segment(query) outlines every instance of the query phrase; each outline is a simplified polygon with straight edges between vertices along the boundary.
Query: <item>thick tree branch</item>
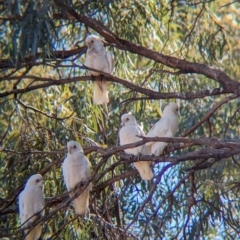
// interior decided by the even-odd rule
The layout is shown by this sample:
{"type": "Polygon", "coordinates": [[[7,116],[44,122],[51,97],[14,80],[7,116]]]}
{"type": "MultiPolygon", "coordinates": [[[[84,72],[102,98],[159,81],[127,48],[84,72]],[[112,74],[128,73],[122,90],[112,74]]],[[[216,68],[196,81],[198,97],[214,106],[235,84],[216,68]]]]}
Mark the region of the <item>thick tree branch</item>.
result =
{"type": "Polygon", "coordinates": [[[194,131],[201,125],[205,122],[208,121],[211,116],[224,104],[232,100],[237,98],[239,96],[233,95],[235,96],[231,96],[227,97],[218,103],[216,103],[212,109],[207,112],[201,120],[190,129],[181,136],[185,137],[188,136],[190,134],[194,131]]]}
{"type": "MultiPolygon", "coordinates": [[[[127,51],[140,55],[153,60],[162,64],[170,68],[179,69],[178,73],[187,74],[192,73],[201,74],[220,83],[223,86],[222,93],[231,93],[240,94],[240,83],[233,80],[222,71],[217,69],[212,68],[204,64],[191,62],[186,60],[177,58],[170,56],[165,55],[155,51],[120,38],[103,25],[102,23],[96,20],[89,17],[80,15],[72,8],[60,1],[56,0],[56,4],[60,7],[66,9],[69,13],[68,17],[72,16],[76,18],[75,19],[98,32],[102,36],[109,42],[118,48],[127,51]]],[[[54,57],[64,59],[76,54],[83,54],[86,50],[86,46],[80,48],[67,51],[56,51],[54,57]]],[[[7,59],[0,60],[0,67],[4,69],[12,67],[12,63],[7,59]]],[[[25,59],[24,62],[31,65],[35,59],[31,57],[25,59]]]]}
{"type": "MultiPolygon", "coordinates": [[[[224,148],[231,150],[236,150],[239,148],[240,152],[240,140],[223,140],[215,138],[191,138],[175,137],[171,138],[167,137],[155,137],[151,138],[142,136],[137,136],[141,139],[142,138],[143,140],[133,143],[120,146],[115,146],[107,148],[108,149],[95,146],[87,147],[83,147],[85,154],[96,151],[101,154],[103,158],[107,158],[113,155],[123,151],[125,149],[133,148],[144,144],[148,142],[166,142],[174,144],[181,143],[188,146],[189,143],[191,147],[192,146],[197,145],[210,147],[215,148],[220,150],[224,148]]],[[[67,152],[66,149],[64,149],[57,151],[44,152],[39,151],[19,152],[12,150],[4,148],[0,150],[3,152],[18,154],[22,154],[26,155],[28,154],[32,155],[33,154],[43,154],[48,155],[63,154],[67,152]]],[[[136,160],[143,160],[143,158],[146,160],[154,160],[154,157],[150,155],[146,156],[132,156],[132,159],[136,160]]],[[[129,155],[124,153],[120,156],[129,159],[129,155]]],[[[205,151],[205,149],[202,150],[205,151]]]]}
{"type": "Polygon", "coordinates": [[[102,23],[94,19],[90,18],[86,16],[79,15],[75,10],[67,6],[58,0],[54,0],[58,5],[67,9],[69,13],[75,17],[79,21],[83,23],[87,26],[95,30],[108,41],[113,44],[118,48],[127,51],[140,55],[153,60],[171,68],[178,69],[184,74],[194,73],[203,75],[220,83],[224,88],[224,90],[228,90],[236,94],[240,94],[240,83],[233,80],[222,71],[217,69],[212,68],[204,64],[191,62],[183,59],[179,59],[175,57],[167,56],[155,51],[120,38],[103,25],[102,23]]]}
{"type": "MultiPolygon", "coordinates": [[[[201,74],[220,83],[223,87],[223,92],[233,93],[240,94],[240,83],[233,80],[222,71],[217,69],[212,68],[204,64],[191,62],[183,59],[179,59],[174,57],[168,56],[155,51],[120,38],[103,25],[102,23],[94,19],[88,18],[90,17],[80,15],[73,9],[58,0],[54,1],[61,7],[66,8],[71,16],[74,16],[77,20],[96,31],[108,41],[116,47],[123,50],[128,51],[153,60],[171,68],[179,69],[178,73],[187,74],[192,73],[201,74]]],[[[55,59],[58,58],[64,59],[77,54],[83,54],[86,50],[86,46],[71,50],[65,51],[54,51],[55,59]]],[[[5,68],[13,67],[13,64],[8,59],[0,60],[0,68],[7,69],[5,68]]],[[[29,57],[24,60],[24,63],[30,65],[34,63],[34,58],[29,57]]]]}
{"type": "MultiPolygon", "coordinates": [[[[204,90],[197,92],[192,92],[182,93],[178,92],[166,93],[162,93],[154,91],[149,89],[143,88],[131,83],[131,82],[106,73],[102,73],[103,77],[102,80],[119,83],[132,90],[143,94],[149,97],[147,99],[169,99],[173,98],[180,99],[194,99],[209,96],[221,95],[222,94],[231,93],[231,91],[225,90],[221,88],[217,88],[209,90],[204,90]]],[[[10,90],[0,93],[0,98],[6,97],[13,94],[20,94],[30,92],[35,90],[52,86],[57,85],[61,85],[81,81],[85,81],[92,80],[90,76],[83,76],[64,79],[60,79],[58,80],[50,78],[43,78],[31,76],[30,75],[29,79],[33,79],[37,81],[43,81],[44,83],[35,84],[31,86],[24,88],[14,89],[10,90]]],[[[82,68],[89,69],[86,66],[82,68]]],[[[16,79],[13,76],[11,79],[16,79]]]]}
{"type": "MultiPolygon", "coordinates": [[[[0,69],[9,69],[14,68],[19,69],[25,66],[33,66],[38,65],[40,64],[35,61],[40,58],[42,54],[43,53],[39,52],[33,57],[27,57],[24,59],[17,62],[16,64],[11,61],[12,60],[6,59],[0,59],[0,69]]],[[[48,56],[45,60],[46,62],[51,61],[57,61],[58,59],[63,60],[63,59],[67,59],[75,55],[81,56],[81,55],[85,53],[87,48],[86,46],[82,46],[75,49],[65,50],[64,49],[62,50],[53,51],[53,57],[52,55],[50,59],[48,56]]],[[[43,64],[45,63],[41,63],[41,65],[43,64]]]]}

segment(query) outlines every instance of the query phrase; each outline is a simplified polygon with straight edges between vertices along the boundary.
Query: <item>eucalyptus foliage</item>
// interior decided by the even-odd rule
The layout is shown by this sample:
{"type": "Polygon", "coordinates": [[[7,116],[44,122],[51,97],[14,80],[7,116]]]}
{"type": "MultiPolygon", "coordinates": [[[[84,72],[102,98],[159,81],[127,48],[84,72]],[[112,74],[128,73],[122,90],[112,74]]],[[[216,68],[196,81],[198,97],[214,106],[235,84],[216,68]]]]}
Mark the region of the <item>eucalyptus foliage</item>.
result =
{"type": "Polygon", "coordinates": [[[17,208],[19,194],[30,175],[40,172],[44,178],[44,194],[46,198],[46,217],[43,221],[42,239],[216,239],[220,237],[227,239],[238,239],[240,226],[239,184],[240,148],[238,139],[240,134],[239,102],[240,52],[240,5],[239,1],[215,0],[204,1],[132,0],[127,1],[87,0],[76,1],[44,0],[2,0],[0,4],[0,126],[0,239],[23,239],[17,208]],[[166,157],[153,158],[155,178],[150,182],[142,181],[131,163],[137,159],[132,156],[128,156],[121,151],[113,151],[118,144],[118,132],[120,125],[120,118],[123,113],[132,112],[147,133],[160,117],[164,105],[170,101],[175,101],[180,105],[179,128],[177,136],[189,139],[205,139],[205,144],[171,144],[165,153],[166,157]],[[67,199],[66,190],[62,180],[61,163],[66,155],[66,142],[73,139],[77,141],[83,146],[92,166],[92,180],[94,188],[91,194],[90,215],[86,218],[76,217],[71,204],[56,210],[67,199]],[[84,38],[90,33],[98,35],[104,39],[106,47],[113,52],[115,59],[115,66],[113,75],[134,85],[167,96],[161,99],[130,88],[125,83],[109,80],[109,105],[92,105],[93,86],[84,66],[85,56],[84,38]],[[219,70],[233,79],[237,91],[228,90],[221,82],[195,72],[186,72],[155,60],[146,54],[136,54],[136,48],[123,44],[122,39],[164,55],[165,60],[168,56],[193,63],[219,70]],[[236,143],[236,147],[232,149],[232,155],[211,155],[211,151],[226,150],[230,143],[236,143]],[[216,138],[222,143],[221,147],[212,147],[216,138]],[[192,159],[180,160],[192,152],[192,159]],[[167,93],[176,93],[176,98],[168,97],[167,93]],[[113,32],[117,36],[114,41],[110,41],[113,32]],[[92,25],[91,19],[98,20],[92,25]]]}

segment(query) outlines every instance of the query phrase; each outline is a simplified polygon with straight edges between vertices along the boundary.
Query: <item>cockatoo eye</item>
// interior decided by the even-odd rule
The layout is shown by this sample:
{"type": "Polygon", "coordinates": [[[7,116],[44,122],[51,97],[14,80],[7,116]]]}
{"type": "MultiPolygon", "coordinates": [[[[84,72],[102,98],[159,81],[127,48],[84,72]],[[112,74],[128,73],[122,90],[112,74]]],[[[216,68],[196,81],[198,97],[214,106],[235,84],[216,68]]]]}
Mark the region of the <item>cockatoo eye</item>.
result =
{"type": "Polygon", "coordinates": [[[74,145],[74,149],[76,149],[76,145],[74,145]]]}
{"type": "Polygon", "coordinates": [[[129,118],[127,118],[126,121],[129,121],[129,118]]]}
{"type": "Polygon", "coordinates": [[[92,40],[91,43],[94,43],[94,40],[92,40]]]}
{"type": "Polygon", "coordinates": [[[36,179],[36,183],[40,182],[40,179],[36,179]]]}

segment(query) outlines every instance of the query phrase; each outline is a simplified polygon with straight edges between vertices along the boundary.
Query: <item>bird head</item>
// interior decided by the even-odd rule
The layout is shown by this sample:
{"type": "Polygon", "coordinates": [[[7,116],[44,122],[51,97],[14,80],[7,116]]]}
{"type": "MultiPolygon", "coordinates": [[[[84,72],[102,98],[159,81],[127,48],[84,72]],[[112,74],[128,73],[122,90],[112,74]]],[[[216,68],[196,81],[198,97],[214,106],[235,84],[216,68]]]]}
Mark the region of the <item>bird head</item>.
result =
{"type": "Polygon", "coordinates": [[[72,154],[79,151],[83,153],[83,150],[81,146],[78,142],[72,140],[68,142],[67,145],[68,153],[71,154],[72,154]]]}
{"type": "Polygon", "coordinates": [[[87,46],[89,50],[92,50],[97,52],[102,50],[104,47],[102,40],[97,36],[95,35],[89,35],[87,36],[85,41],[87,46]]]}
{"type": "Polygon", "coordinates": [[[163,111],[163,115],[168,114],[166,115],[170,114],[173,114],[177,116],[179,113],[179,106],[175,103],[172,102],[170,103],[165,107],[163,111]]]}
{"type": "Polygon", "coordinates": [[[34,174],[36,175],[32,175],[28,180],[26,186],[26,188],[31,186],[32,187],[37,187],[42,189],[43,185],[43,179],[42,175],[38,174],[34,174]]]}
{"type": "Polygon", "coordinates": [[[123,126],[128,125],[132,125],[136,124],[136,120],[134,116],[130,114],[123,114],[121,117],[121,125],[123,126]]]}

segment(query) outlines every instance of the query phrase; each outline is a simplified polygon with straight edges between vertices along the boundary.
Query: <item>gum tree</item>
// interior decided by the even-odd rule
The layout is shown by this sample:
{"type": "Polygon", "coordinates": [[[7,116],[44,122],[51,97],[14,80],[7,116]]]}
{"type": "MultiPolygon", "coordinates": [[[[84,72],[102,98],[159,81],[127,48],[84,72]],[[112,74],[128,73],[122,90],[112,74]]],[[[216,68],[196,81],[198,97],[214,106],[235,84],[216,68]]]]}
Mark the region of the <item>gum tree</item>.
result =
{"type": "MultiPolygon", "coordinates": [[[[1,145],[0,162],[1,189],[0,194],[0,237],[8,239],[23,239],[17,208],[18,196],[30,174],[41,173],[45,179],[44,192],[46,199],[46,216],[37,220],[43,224],[42,239],[196,239],[201,238],[212,239],[218,236],[235,240],[239,231],[239,156],[240,152],[239,131],[239,95],[240,91],[239,76],[240,47],[239,10],[240,5],[238,1],[158,1],[32,1],[4,1],[0,2],[1,17],[0,66],[0,141],[1,145]],[[169,145],[162,156],[128,156],[118,144],[118,132],[120,125],[120,117],[123,113],[132,112],[146,133],[160,117],[163,106],[170,101],[175,101],[180,105],[179,128],[176,138],[155,138],[150,141],[167,141],[169,145]],[[88,218],[75,217],[62,177],[61,164],[66,155],[66,142],[74,138],[81,143],[92,165],[92,177],[88,180],[94,184],[91,194],[90,213],[88,218]],[[96,34],[102,38],[106,47],[115,54],[115,66],[113,75],[103,74],[103,79],[109,82],[109,94],[110,102],[106,105],[92,105],[92,78],[87,76],[84,64],[86,48],[84,40],[88,33],[96,34]],[[142,159],[154,162],[154,179],[150,182],[142,181],[131,163],[142,159]]],[[[144,138],[139,142],[130,145],[135,146],[143,144],[151,139],[144,138]]]]}

